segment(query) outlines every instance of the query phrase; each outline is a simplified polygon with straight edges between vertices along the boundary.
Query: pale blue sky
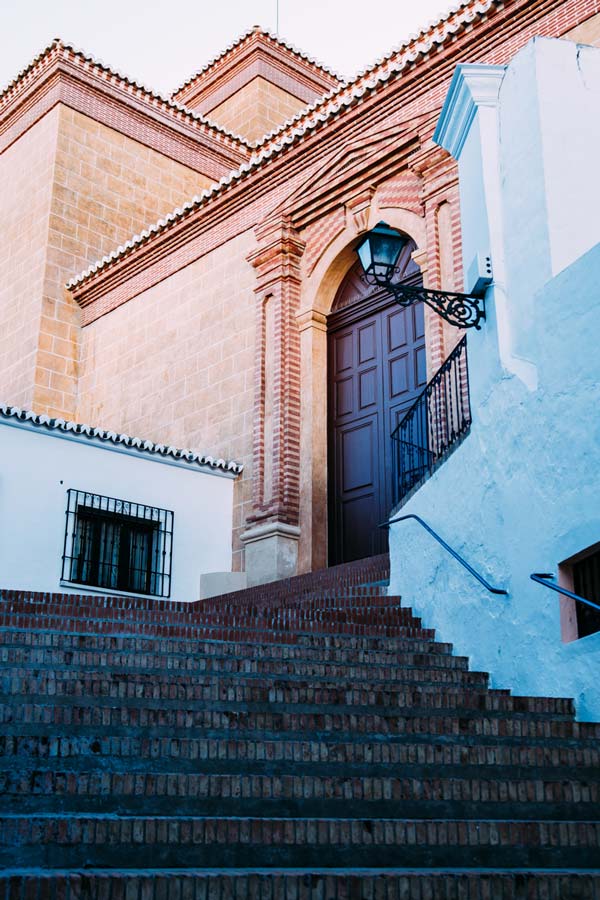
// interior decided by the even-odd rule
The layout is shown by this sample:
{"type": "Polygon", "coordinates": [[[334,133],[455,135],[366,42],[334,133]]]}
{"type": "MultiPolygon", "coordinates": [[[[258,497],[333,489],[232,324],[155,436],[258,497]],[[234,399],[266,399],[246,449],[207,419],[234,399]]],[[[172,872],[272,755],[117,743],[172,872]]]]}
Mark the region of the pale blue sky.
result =
{"type": "MultiPolygon", "coordinates": [[[[249,27],[256,24],[275,30],[276,0],[121,0],[0,0],[2,31],[0,38],[0,86],[4,86],[41,49],[55,36],[59,36],[160,92],[167,93],[249,27]]],[[[280,36],[348,77],[391,49],[395,45],[449,8],[451,0],[380,0],[376,3],[353,0],[280,0],[280,36]]]]}

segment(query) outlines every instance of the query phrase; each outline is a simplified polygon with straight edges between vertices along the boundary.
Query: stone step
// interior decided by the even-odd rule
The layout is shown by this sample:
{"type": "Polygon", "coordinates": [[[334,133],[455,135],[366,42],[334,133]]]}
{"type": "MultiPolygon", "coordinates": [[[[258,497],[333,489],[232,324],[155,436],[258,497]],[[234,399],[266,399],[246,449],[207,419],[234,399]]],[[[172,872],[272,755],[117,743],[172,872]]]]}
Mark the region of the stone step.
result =
{"type": "Polygon", "coordinates": [[[479,809],[486,807],[486,815],[497,818],[518,818],[563,816],[567,807],[570,818],[599,818],[600,787],[598,773],[585,769],[575,778],[561,772],[526,773],[517,769],[484,769],[448,767],[448,773],[423,766],[408,766],[392,775],[375,768],[371,774],[356,769],[338,774],[311,772],[315,767],[293,764],[284,769],[255,763],[248,772],[237,772],[234,764],[198,765],[199,772],[153,766],[149,772],[138,764],[118,772],[110,761],[99,759],[91,770],[89,758],[77,767],[72,759],[53,768],[47,761],[29,770],[22,767],[0,768],[1,810],[26,811],[94,811],[147,814],[172,813],[175,802],[179,814],[312,815],[347,816],[349,802],[354,816],[426,816],[424,811],[449,818],[462,816],[477,817],[479,809]]]}
{"type": "Polygon", "coordinates": [[[162,628],[171,627],[176,628],[217,626],[256,629],[291,629],[303,631],[323,630],[330,631],[336,626],[420,626],[420,619],[412,614],[411,609],[400,606],[398,598],[393,604],[386,597],[386,605],[358,606],[351,604],[326,608],[305,607],[293,605],[283,608],[244,607],[237,609],[204,606],[200,609],[192,608],[184,612],[166,612],[156,615],[150,611],[94,606],[59,605],[55,606],[5,603],[0,605],[0,619],[8,626],[12,619],[42,620],[46,619],[68,623],[76,621],[99,623],[132,623],[137,628],[144,624],[162,628]]]}
{"type": "Polygon", "coordinates": [[[342,741],[334,734],[327,740],[287,740],[281,735],[242,738],[233,736],[149,738],[143,734],[122,736],[101,734],[97,732],[69,734],[59,729],[46,726],[43,734],[11,733],[8,726],[0,737],[0,761],[18,760],[22,765],[53,761],[59,767],[64,760],[111,757],[113,769],[118,763],[145,766],[145,760],[151,760],[154,767],[160,760],[167,766],[172,759],[182,771],[190,771],[185,766],[247,764],[262,763],[272,767],[304,764],[344,766],[362,767],[381,766],[387,769],[386,774],[399,774],[389,766],[405,766],[517,767],[523,771],[550,768],[554,777],[556,769],[562,768],[572,776],[586,770],[600,773],[600,747],[594,743],[572,742],[526,745],[479,740],[476,745],[470,745],[458,736],[444,737],[443,741],[413,742],[387,736],[381,740],[358,739],[342,741]]]}
{"type": "MultiPolygon", "coordinates": [[[[468,658],[451,655],[451,645],[413,638],[401,639],[373,640],[336,637],[325,638],[319,643],[315,637],[292,644],[283,642],[265,645],[243,640],[224,641],[210,639],[186,640],[130,635],[108,636],[55,631],[23,631],[0,630],[0,660],[15,649],[35,653],[42,648],[48,651],[79,654],[64,660],[71,666],[81,659],[84,652],[89,654],[88,661],[102,666],[140,660],[150,660],[151,665],[165,664],[170,667],[184,661],[187,668],[193,668],[195,661],[209,657],[232,658],[239,661],[263,659],[325,663],[388,666],[398,668],[405,666],[430,666],[467,670],[468,658]]],[[[50,664],[55,665],[58,661],[53,659],[50,664]]]]}
{"type": "Polygon", "coordinates": [[[593,900],[600,896],[600,870],[574,871],[568,868],[549,871],[528,867],[515,871],[491,867],[483,871],[446,866],[441,872],[429,869],[386,867],[383,871],[372,867],[360,869],[353,866],[346,868],[296,867],[292,870],[248,868],[199,870],[129,868],[119,871],[90,868],[58,872],[12,868],[0,874],[0,900],[30,899],[53,900],[180,900],[314,900],[453,900],[593,900]]]}
{"type": "MultiPolygon", "coordinates": [[[[206,732],[228,728],[233,733],[248,731],[265,731],[326,734],[338,732],[379,734],[478,735],[499,735],[526,738],[572,737],[575,733],[572,716],[554,713],[506,711],[502,709],[457,709],[417,707],[397,709],[382,707],[373,708],[347,705],[298,705],[291,711],[287,703],[238,703],[225,701],[182,704],[178,701],[128,700],[124,702],[99,697],[87,705],[82,698],[56,697],[50,702],[24,695],[0,696],[0,724],[13,726],[54,724],[64,727],[88,727],[112,729],[120,726],[130,729],[140,729],[148,736],[158,736],[170,732],[173,737],[189,736],[189,728],[206,732]]],[[[490,698],[499,704],[508,698],[490,698]]]]}
{"type": "Polygon", "coordinates": [[[449,864],[474,867],[485,866],[592,867],[598,863],[600,844],[600,823],[591,821],[417,820],[337,818],[191,817],[172,816],[156,817],[71,815],[65,818],[51,814],[44,816],[0,816],[0,866],[35,866],[60,869],[90,865],[101,866],[163,867],[365,865],[444,866],[449,864]]]}
{"type": "Polygon", "coordinates": [[[8,784],[19,784],[43,773],[52,773],[53,781],[76,776],[95,784],[102,784],[104,776],[110,776],[121,789],[133,780],[139,785],[153,785],[159,777],[175,783],[179,776],[186,777],[189,785],[203,785],[205,791],[212,791],[220,784],[222,797],[252,796],[230,792],[230,785],[236,785],[238,791],[253,783],[252,779],[261,779],[263,795],[274,799],[291,796],[290,791],[303,789],[305,798],[369,799],[371,795],[381,799],[406,798],[402,793],[409,785],[411,792],[437,800],[482,797],[489,799],[508,799],[521,802],[557,800],[556,791],[571,798],[576,796],[589,802],[600,795],[600,774],[596,768],[582,766],[576,774],[564,767],[483,766],[448,763],[441,772],[437,764],[403,764],[392,769],[386,764],[303,762],[274,762],[270,760],[162,760],[106,758],[96,753],[92,759],[88,756],[39,760],[32,765],[25,759],[3,757],[0,761],[0,771],[8,784]],[[566,781],[566,792],[561,785],[566,781]]]}
{"type": "Polygon", "coordinates": [[[291,682],[276,676],[222,678],[208,677],[180,687],[167,681],[116,679],[112,677],[61,679],[43,675],[21,677],[4,673],[0,680],[0,701],[7,704],[13,696],[16,702],[29,705],[34,703],[67,705],[89,697],[99,706],[113,706],[116,701],[133,706],[187,712],[210,708],[219,709],[219,704],[244,704],[247,709],[274,708],[279,706],[293,712],[299,708],[305,711],[346,711],[370,715],[374,713],[407,715],[416,710],[470,713],[474,712],[568,718],[574,716],[574,702],[569,698],[511,696],[507,691],[487,690],[478,691],[469,686],[434,686],[430,689],[420,685],[372,688],[367,684],[357,687],[305,681],[291,682]]]}
{"type": "Polygon", "coordinates": [[[397,865],[385,869],[348,867],[279,869],[275,867],[261,870],[257,867],[201,870],[129,868],[120,871],[92,868],[54,872],[47,870],[9,869],[0,874],[0,900],[34,900],[167,900],[291,900],[526,900],[597,900],[600,895],[600,870],[596,867],[583,871],[557,868],[553,871],[546,871],[529,866],[513,872],[493,866],[482,870],[464,869],[457,866],[436,870],[414,867],[398,869],[397,865]]]}
{"type": "Polygon", "coordinates": [[[207,612],[221,612],[229,610],[263,615],[301,611],[304,615],[309,612],[346,611],[385,611],[402,607],[401,597],[377,589],[357,588],[332,593],[326,592],[318,593],[310,592],[299,595],[279,595],[270,597],[241,599],[236,603],[231,601],[230,596],[205,599],[188,603],[181,603],[169,601],[156,601],[151,605],[142,598],[134,598],[98,595],[22,594],[7,597],[7,592],[0,591],[0,611],[8,612],[33,613],[46,612],[66,617],[92,614],[96,618],[127,615],[141,621],[184,622],[190,619],[197,620],[207,612]]]}
{"type": "Polygon", "coordinates": [[[151,621],[138,623],[134,618],[119,620],[73,617],[69,618],[42,614],[0,614],[0,628],[52,630],[80,634],[128,635],[159,638],[210,639],[224,641],[246,641],[263,643],[279,643],[294,644],[312,641],[315,646],[326,646],[326,640],[347,637],[352,641],[363,641],[367,646],[370,641],[383,641],[387,638],[412,638],[430,640],[435,638],[435,630],[423,628],[418,625],[367,625],[359,623],[314,623],[314,631],[291,630],[287,628],[254,627],[251,621],[247,627],[237,625],[233,626],[192,624],[174,625],[155,623],[151,621]]]}
{"type": "Polygon", "coordinates": [[[138,699],[194,701],[283,702],[291,704],[337,703],[368,706],[406,706],[423,705],[450,708],[489,708],[520,709],[567,714],[572,712],[570,701],[539,698],[520,698],[518,703],[508,703],[509,695],[506,691],[488,690],[487,686],[470,683],[408,683],[387,684],[383,682],[365,681],[357,688],[355,682],[312,677],[308,679],[277,674],[207,674],[192,676],[159,676],[142,673],[89,673],[56,671],[34,674],[20,670],[0,673],[0,694],[39,697],[103,697],[117,700],[138,699]],[[505,705],[497,707],[495,701],[502,697],[508,698],[505,705]]]}
{"type": "Polygon", "coordinates": [[[93,675],[101,670],[105,677],[132,680],[152,678],[167,679],[174,684],[196,683],[208,678],[279,678],[291,682],[307,681],[316,682],[326,681],[331,684],[364,683],[389,687],[415,685],[454,685],[471,686],[475,689],[487,690],[489,677],[485,672],[470,671],[442,666],[377,666],[368,664],[321,663],[312,661],[275,659],[271,658],[243,659],[236,657],[183,657],[176,661],[170,656],[152,660],[163,665],[143,665],[137,655],[131,654],[120,662],[110,665],[96,653],[91,663],[81,662],[90,658],[88,651],[43,651],[37,653],[15,650],[0,655],[0,678],[6,673],[16,673],[20,678],[32,673],[44,673],[45,677],[52,678],[54,673],[65,672],[71,680],[93,675]]]}

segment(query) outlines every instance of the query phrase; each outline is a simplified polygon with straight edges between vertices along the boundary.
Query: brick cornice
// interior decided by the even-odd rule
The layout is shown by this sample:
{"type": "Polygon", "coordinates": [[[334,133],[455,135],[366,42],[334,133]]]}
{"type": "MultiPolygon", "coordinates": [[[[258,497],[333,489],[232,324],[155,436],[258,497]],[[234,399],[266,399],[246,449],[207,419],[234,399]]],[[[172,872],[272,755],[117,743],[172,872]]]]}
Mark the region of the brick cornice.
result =
{"type": "Polygon", "coordinates": [[[213,63],[193,76],[172,95],[174,99],[192,108],[211,109],[226,99],[236,90],[252,78],[269,70],[274,71],[288,84],[288,88],[276,81],[280,86],[307,102],[323,95],[331,89],[340,85],[340,79],[333,73],[302,54],[289,48],[286,44],[257,27],[245,35],[213,63]],[[248,69],[254,72],[240,83],[236,80],[248,69]]]}
{"type": "MultiPolygon", "coordinates": [[[[399,69],[389,72],[383,82],[366,87],[360,96],[340,107],[335,116],[314,117],[312,128],[304,128],[300,137],[283,138],[279,150],[264,151],[217,186],[156,227],[153,234],[138,236],[124,248],[79,277],[71,287],[78,302],[86,304],[116,283],[122,284],[139,270],[139,264],[151,251],[154,259],[166,259],[174,243],[180,242],[180,226],[185,222],[190,240],[231,216],[237,216],[247,205],[250,190],[253,204],[261,198],[268,211],[267,195],[284,195],[284,184],[292,182],[300,169],[311,170],[317,161],[338,150],[345,140],[355,140],[359,134],[374,130],[379,124],[397,120],[404,106],[409,105],[415,109],[422,98],[437,98],[409,118],[425,143],[415,160],[419,159],[428,178],[434,174],[426,159],[431,153],[441,170],[451,165],[450,158],[436,156],[442,152],[430,142],[435,118],[455,66],[469,50],[471,58],[501,62],[514,53],[526,38],[525,26],[536,26],[543,15],[552,15],[546,30],[560,33],[588,15],[592,0],[569,0],[570,11],[562,26],[553,22],[558,8],[565,5],[556,0],[538,0],[527,4],[522,0],[511,0],[504,10],[494,3],[487,18],[482,16],[476,28],[463,26],[447,38],[443,46],[433,48],[399,69]]],[[[136,281],[134,297],[141,290],[136,281]]],[[[300,221],[293,221],[296,228],[302,227],[300,221]]]]}
{"type": "Polygon", "coordinates": [[[305,248],[305,244],[294,230],[288,217],[271,219],[255,229],[260,246],[246,258],[256,270],[256,281],[255,292],[260,293],[267,291],[275,284],[280,284],[282,279],[291,279],[301,283],[299,264],[305,248]]]}
{"type": "Polygon", "coordinates": [[[234,136],[207,123],[200,117],[180,109],[143,89],[93,65],[84,65],[80,57],[60,45],[41,60],[21,79],[5,92],[0,103],[0,152],[15,141],[29,128],[59,102],[200,172],[217,179],[245,160],[249,154],[248,147],[234,136]]]}

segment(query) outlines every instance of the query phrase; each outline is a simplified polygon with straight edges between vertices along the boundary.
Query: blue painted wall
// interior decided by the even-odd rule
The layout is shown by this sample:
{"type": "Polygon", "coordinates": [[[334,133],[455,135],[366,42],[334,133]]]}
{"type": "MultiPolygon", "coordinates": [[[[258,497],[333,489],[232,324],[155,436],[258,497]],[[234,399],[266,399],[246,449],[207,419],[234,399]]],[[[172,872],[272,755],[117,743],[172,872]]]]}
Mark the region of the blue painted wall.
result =
{"type": "Polygon", "coordinates": [[[390,531],[391,590],[402,598],[477,668],[491,672],[493,686],[511,688],[514,693],[575,697],[579,719],[600,719],[600,633],[567,644],[561,641],[559,595],[529,580],[531,571],[557,572],[557,564],[600,540],[600,244],[579,255],[600,223],[585,211],[590,203],[560,202],[557,161],[567,168],[587,144],[589,168],[571,180],[572,189],[583,190],[595,166],[597,114],[592,117],[600,81],[600,51],[585,48],[586,64],[575,44],[544,39],[534,41],[515,58],[504,75],[498,98],[496,133],[476,116],[459,158],[465,262],[481,249],[501,217],[500,237],[492,241],[492,257],[500,277],[488,293],[489,318],[481,332],[469,332],[468,344],[473,423],[469,436],[400,511],[420,515],[492,582],[509,590],[509,597],[490,595],[413,521],[393,525],[390,531]],[[549,118],[548,91],[554,91],[554,109],[567,102],[579,110],[579,132],[564,135],[549,118]],[[497,172],[485,174],[491,139],[497,140],[497,172]],[[558,239],[565,227],[572,231],[568,253],[558,239]],[[522,373],[515,360],[525,361],[526,377],[522,373]]]}

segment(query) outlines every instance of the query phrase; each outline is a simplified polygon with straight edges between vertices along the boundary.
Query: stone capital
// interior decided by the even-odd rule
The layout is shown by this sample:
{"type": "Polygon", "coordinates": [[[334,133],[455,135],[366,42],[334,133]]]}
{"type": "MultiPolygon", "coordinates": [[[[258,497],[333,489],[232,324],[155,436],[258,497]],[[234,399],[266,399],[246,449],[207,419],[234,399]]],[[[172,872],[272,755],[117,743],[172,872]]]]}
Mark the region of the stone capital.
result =
{"type": "Polygon", "coordinates": [[[420,269],[424,280],[428,271],[429,265],[429,260],[427,248],[418,248],[411,254],[411,258],[420,269]]]}
{"type": "Polygon", "coordinates": [[[314,329],[325,332],[327,329],[327,320],[325,314],[315,309],[311,309],[297,315],[296,320],[298,328],[301,333],[309,329],[314,329]]]}
{"type": "Polygon", "coordinates": [[[294,279],[299,283],[301,279],[300,272],[300,262],[305,248],[305,244],[291,225],[289,219],[285,217],[272,220],[260,224],[255,230],[260,245],[247,256],[247,261],[255,268],[257,275],[257,281],[256,292],[263,292],[276,283],[288,279],[294,279]]]}

